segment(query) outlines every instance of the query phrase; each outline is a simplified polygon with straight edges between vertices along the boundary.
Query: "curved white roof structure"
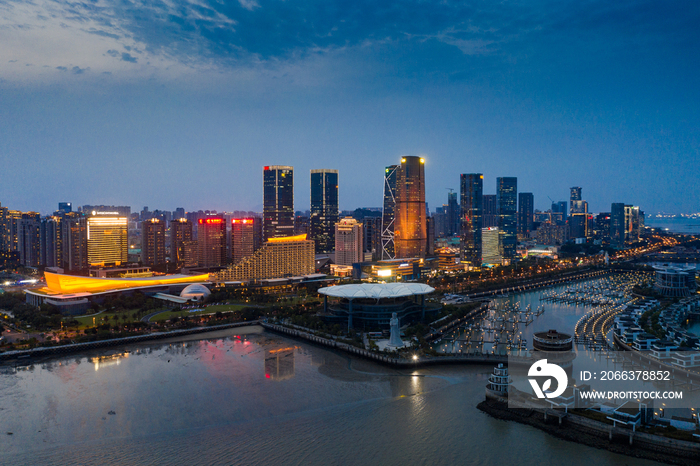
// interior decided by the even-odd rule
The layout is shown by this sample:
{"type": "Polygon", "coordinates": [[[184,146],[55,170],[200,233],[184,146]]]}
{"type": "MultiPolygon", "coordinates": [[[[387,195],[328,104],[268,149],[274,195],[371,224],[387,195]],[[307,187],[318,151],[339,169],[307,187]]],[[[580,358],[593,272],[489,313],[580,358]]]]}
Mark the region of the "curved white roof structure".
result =
{"type": "Polygon", "coordinates": [[[407,296],[428,294],[434,291],[434,288],[421,283],[389,283],[385,284],[360,284],[342,285],[320,288],[318,292],[325,295],[333,297],[350,299],[365,298],[376,299],[405,297],[407,296]]]}

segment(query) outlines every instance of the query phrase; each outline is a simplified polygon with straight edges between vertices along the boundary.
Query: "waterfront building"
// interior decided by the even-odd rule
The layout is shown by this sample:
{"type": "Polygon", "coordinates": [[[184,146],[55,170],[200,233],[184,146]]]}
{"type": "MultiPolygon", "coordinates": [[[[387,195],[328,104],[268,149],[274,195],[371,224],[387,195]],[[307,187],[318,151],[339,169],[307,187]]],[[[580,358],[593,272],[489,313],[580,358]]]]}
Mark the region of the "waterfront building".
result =
{"type": "Polygon", "coordinates": [[[231,220],[232,231],[231,234],[231,246],[233,265],[252,255],[256,251],[255,230],[255,218],[235,218],[231,220]]]}
{"type": "Polygon", "coordinates": [[[198,220],[197,236],[198,252],[199,250],[198,265],[201,267],[217,267],[225,265],[226,259],[226,223],[224,217],[214,217],[210,216],[198,220]]]}
{"type": "Polygon", "coordinates": [[[61,235],[62,244],[61,251],[61,262],[60,266],[66,271],[74,272],[81,271],[85,271],[88,267],[88,252],[87,219],[81,213],[75,212],[71,212],[63,215],[61,227],[62,232],[61,235]]]}
{"type": "Polygon", "coordinates": [[[478,173],[474,174],[460,174],[460,199],[462,216],[461,255],[461,259],[473,267],[480,267],[482,263],[482,245],[483,211],[483,174],[478,173]]]}
{"type": "Polygon", "coordinates": [[[193,241],[193,224],[184,217],[184,211],[183,216],[176,218],[170,222],[170,258],[171,262],[176,263],[178,267],[184,264],[184,243],[193,241]]]}
{"type": "Polygon", "coordinates": [[[311,170],[311,185],[310,228],[311,238],[315,243],[315,250],[317,254],[328,253],[332,252],[334,245],[335,226],[339,219],[338,178],[338,170],[322,169],[311,170]]]}
{"type": "Polygon", "coordinates": [[[488,383],[486,387],[486,395],[487,399],[494,399],[503,402],[507,402],[509,387],[512,383],[512,379],[509,377],[508,368],[501,363],[499,363],[494,369],[492,374],[489,376],[488,383]]]}
{"type": "Polygon", "coordinates": [[[127,262],[128,246],[128,219],[119,215],[116,211],[92,211],[91,216],[87,217],[87,248],[88,264],[91,266],[119,265],[127,262]]]}
{"type": "Polygon", "coordinates": [[[515,259],[516,252],[517,236],[517,177],[499,177],[497,180],[497,199],[498,221],[499,243],[500,254],[505,265],[515,259]]]}
{"type": "Polygon", "coordinates": [[[350,266],[354,263],[364,262],[363,228],[363,224],[356,221],[354,218],[348,217],[340,220],[335,226],[335,264],[339,265],[350,266]]]}
{"type": "Polygon", "coordinates": [[[518,237],[525,239],[529,238],[530,234],[533,230],[534,206],[534,197],[533,193],[519,193],[518,196],[519,201],[518,212],[517,233],[518,237]]]}
{"type": "Polygon", "coordinates": [[[623,245],[626,239],[625,224],[625,203],[612,203],[611,207],[610,222],[610,233],[611,243],[619,247],[623,245]]]}
{"type": "Polygon", "coordinates": [[[482,224],[483,228],[498,227],[497,195],[483,195],[482,207],[483,211],[482,224]]]}
{"type": "Polygon", "coordinates": [[[500,253],[499,242],[499,232],[497,227],[482,228],[482,263],[488,265],[502,265],[502,257],[500,253]]]}
{"type": "Polygon", "coordinates": [[[290,236],[294,235],[294,194],[293,167],[275,165],[263,167],[263,238],[266,242],[271,238],[290,236]]]}
{"type": "Polygon", "coordinates": [[[545,332],[537,332],[533,334],[533,347],[535,351],[554,352],[568,352],[572,351],[573,345],[573,339],[571,335],[562,333],[555,330],[549,330],[545,332]]]}
{"type": "Polygon", "coordinates": [[[416,318],[420,315],[421,319],[425,318],[425,313],[432,313],[440,310],[441,306],[426,306],[425,295],[433,292],[434,288],[421,283],[385,283],[383,284],[363,284],[341,285],[321,288],[317,291],[324,296],[324,320],[331,322],[340,322],[347,323],[348,329],[359,328],[371,329],[376,328],[382,328],[389,329],[393,313],[400,321],[406,323],[409,318],[416,318]],[[328,297],[335,301],[329,304],[328,297]]]}
{"type": "Polygon", "coordinates": [[[427,248],[427,234],[426,215],[424,159],[416,156],[404,156],[401,161],[401,165],[397,171],[396,186],[396,215],[394,233],[395,257],[400,258],[425,257],[427,248]]]}
{"type": "Polygon", "coordinates": [[[399,169],[399,165],[391,165],[385,168],[384,178],[382,222],[381,241],[382,245],[381,258],[386,260],[395,258],[395,246],[394,237],[395,221],[396,199],[396,190],[397,172],[399,169]]]}
{"type": "Polygon", "coordinates": [[[698,288],[695,279],[696,269],[692,266],[676,266],[664,265],[662,266],[654,266],[655,272],[655,280],[654,287],[656,291],[668,297],[683,297],[688,296],[698,288]]]}
{"type": "Polygon", "coordinates": [[[271,238],[267,241],[252,255],[245,258],[240,262],[212,275],[218,281],[243,281],[280,278],[313,274],[315,270],[315,263],[314,242],[307,239],[306,235],[289,237],[271,238]]]}
{"type": "Polygon", "coordinates": [[[165,222],[157,218],[152,218],[142,222],[141,235],[141,261],[144,265],[151,266],[163,265],[166,261],[166,250],[165,245],[166,227],[165,222]]]}

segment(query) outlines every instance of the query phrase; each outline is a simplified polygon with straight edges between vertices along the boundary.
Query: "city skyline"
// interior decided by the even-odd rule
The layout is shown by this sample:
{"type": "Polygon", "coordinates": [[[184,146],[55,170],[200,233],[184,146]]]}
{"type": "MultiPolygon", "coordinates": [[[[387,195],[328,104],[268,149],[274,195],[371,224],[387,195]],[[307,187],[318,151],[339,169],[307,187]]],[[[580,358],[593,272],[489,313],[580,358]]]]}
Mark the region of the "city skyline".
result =
{"type": "MultiPolygon", "coordinates": [[[[457,5],[408,2],[394,8],[340,5],[325,9],[320,3],[208,2],[176,1],[172,4],[91,7],[53,2],[7,2],[2,5],[0,67],[0,148],[5,164],[0,202],[17,209],[49,212],[57,198],[76,203],[147,205],[170,208],[261,211],[260,165],[293,165],[299,174],[331,165],[341,173],[340,209],[382,205],[382,169],[409,154],[426,159],[426,200],[432,207],[446,202],[445,188],[458,189],[458,173],[484,173],[484,193],[494,194],[496,177],[517,177],[523,190],[534,193],[535,208],[547,209],[549,199],[566,200],[570,186],[583,186],[590,212],[607,211],[612,202],[634,203],[648,212],[694,212],[700,195],[697,173],[700,90],[696,87],[699,4],[686,1],[669,6],[660,2],[572,2],[493,5],[483,1],[457,5]]],[[[299,183],[294,195],[298,211],[309,205],[309,189],[299,183]]]]}

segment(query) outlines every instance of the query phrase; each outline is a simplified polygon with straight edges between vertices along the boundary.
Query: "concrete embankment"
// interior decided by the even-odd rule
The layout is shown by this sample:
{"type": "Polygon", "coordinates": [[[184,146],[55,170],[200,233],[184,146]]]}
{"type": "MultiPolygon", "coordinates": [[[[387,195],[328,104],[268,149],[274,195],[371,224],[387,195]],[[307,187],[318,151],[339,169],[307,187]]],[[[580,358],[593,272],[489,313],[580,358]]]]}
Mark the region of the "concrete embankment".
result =
{"type": "Polygon", "coordinates": [[[169,338],[175,338],[180,336],[211,332],[225,329],[255,325],[257,325],[261,322],[257,321],[232,323],[205,327],[200,327],[162,332],[155,332],[146,334],[127,337],[89,342],[47,347],[42,347],[25,350],[11,351],[0,353],[0,362],[4,361],[23,360],[54,355],[68,354],[83,351],[114,346],[120,346],[128,344],[152,340],[157,340],[169,338]]]}
{"type": "Polygon", "coordinates": [[[492,400],[485,400],[478,404],[477,408],[498,419],[513,421],[532,426],[559,438],[633,457],[647,459],[670,464],[686,466],[697,466],[700,455],[700,444],[688,441],[678,440],[641,432],[634,432],[581,416],[569,413],[561,419],[561,426],[557,418],[549,415],[549,421],[545,420],[545,411],[536,409],[509,409],[505,403],[492,400]]]}

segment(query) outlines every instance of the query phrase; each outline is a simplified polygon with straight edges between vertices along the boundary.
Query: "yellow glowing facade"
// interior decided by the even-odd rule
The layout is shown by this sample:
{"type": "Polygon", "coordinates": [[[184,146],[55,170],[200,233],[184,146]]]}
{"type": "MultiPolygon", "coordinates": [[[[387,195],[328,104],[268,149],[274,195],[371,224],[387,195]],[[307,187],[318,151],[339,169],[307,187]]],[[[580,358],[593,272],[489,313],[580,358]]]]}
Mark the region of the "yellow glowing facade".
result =
{"type": "Polygon", "coordinates": [[[245,258],[240,262],[213,275],[218,281],[238,281],[260,279],[270,279],[311,274],[315,272],[315,258],[314,241],[306,239],[306,234],[290,237],[272,238],[252,255],[245,258]]]}
{"type": "Polygon", "coordinates": [[[185,283],[203,282],[209,280],[209,274],[205,274],[193,276],[183,275],[169,275],[158,277],[119,279],[121,278],[106,278],[88,277],[67,275],[45,272],[45,276],[47,287],[41,290],[49,294],[61,294],[94,293],[123,290],[134,288],[185,283]]]}
{"type": "Polygon", "coordinates": [[[112,264],[119,265],[127,262],[128,246],[128,239],[127,235],[128,227],[128,219],[125,217],[103,216],[98,216],[87,217],[87,242],[88,262],[90,266],[112,264]]]}

